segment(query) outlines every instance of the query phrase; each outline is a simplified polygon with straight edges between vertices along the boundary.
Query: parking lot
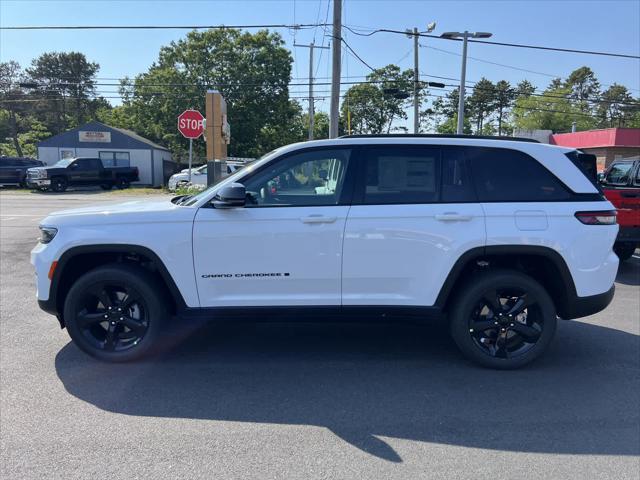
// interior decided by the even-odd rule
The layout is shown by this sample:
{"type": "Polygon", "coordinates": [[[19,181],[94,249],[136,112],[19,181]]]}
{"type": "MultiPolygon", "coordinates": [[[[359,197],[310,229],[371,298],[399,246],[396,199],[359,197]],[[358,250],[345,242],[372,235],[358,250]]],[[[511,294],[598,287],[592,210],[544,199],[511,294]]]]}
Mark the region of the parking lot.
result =
{"type": "Polygon", "coordinates": [[[640,255],[620,266],[613,305],[598,315],[560,324],[553,346],[541,360],[520,371],[495,371],[478,368],[461,358],[441,325],[389,324],[362,325],[257,323],[203,326],[160,357],[134,364],[110,365],[96,361],[77,350],[55,319],[38,309],[29,254],[36,241],[38,222],[51,211],[97,203],[147,198],[124,192],[75,192],[48,195],[4,190],[0,194],[0,426],[3,478],[259,478],[471,478],[514,479],[535,471],[536,478],[640,478],[640,255]]]}

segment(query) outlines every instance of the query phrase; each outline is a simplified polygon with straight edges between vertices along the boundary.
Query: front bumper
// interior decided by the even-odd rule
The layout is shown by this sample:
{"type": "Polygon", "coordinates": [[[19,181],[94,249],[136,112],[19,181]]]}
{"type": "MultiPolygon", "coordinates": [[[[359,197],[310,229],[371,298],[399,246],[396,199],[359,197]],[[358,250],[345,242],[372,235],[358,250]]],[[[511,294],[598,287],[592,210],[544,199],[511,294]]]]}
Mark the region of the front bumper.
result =
{"type": "Polygon", "coordinates": [[[28,179],[27,182],[28,187],[33,188],[37,188],[48,187],[52,184],[50,179],[28,179]]]}

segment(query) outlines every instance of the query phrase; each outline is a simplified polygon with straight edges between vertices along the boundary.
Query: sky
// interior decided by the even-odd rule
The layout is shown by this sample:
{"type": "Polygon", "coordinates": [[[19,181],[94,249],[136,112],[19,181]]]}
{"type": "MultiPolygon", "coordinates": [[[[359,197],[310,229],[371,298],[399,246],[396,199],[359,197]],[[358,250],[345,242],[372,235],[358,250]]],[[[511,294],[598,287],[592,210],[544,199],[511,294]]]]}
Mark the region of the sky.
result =
{"type": "MultiPolygon", "coordinates": [[[[436,21],[435,36],[447,31],[484,31],[493,33],[492,41],[640,55],[640,0],[616,1],[556,1],[552,0],[522,1],[463,1],[343,0],[343,23],[363,31],[379,28],[403,30],[415,27],[423,31],[428,23],[436,21]]],[[[90,0],[66,1],[0,0],[0,26],[49,25],[219,25],[332,23],[330,0],[177,1],[167,0],[141,1],[132,0],[106,1],[90,0]]],[[[185,36],[188,30],[69,30],[13,31],[1,30],[0,35],[0,61],[16,60],[25,68],[44,51],[81,51],[90,60],[100,64],[99,79],[115,79],[143,73],[157,58],[160,47],[185,36]]],[[[469,44],[467,81],[474,82],[483,77],[493,81],[504,79],[514,84],[526,78],[542,91],[553,77],[565,77],[573,70],[584,65],[591,67],[604,87],[615,82],[627,86],[634,96],[640,96],[640,60],[473,44],[469,44]]],[[[413,68],[413,41],[404,35],[380,33],[370,36],[359,36],[344,30],[344,39],[364,61],[375,68],[393,63],[405,68],[413,68]]],[[[461,43],[432,38],[421,38],[419,52],[420,74],[460,79],[461,43]]],[[[307,48],[293,47],[293,43],[327,45],[330,41],[322,27],[298,30],[286,28],[278,29],[294,57],[292,83],[307,83],[309,67],[307,48]]],[[[358,81],[371,70],[343,48],[342,81],[358,81]]],[[[316,50],[314,68],[317,83],[330,82],[330,50],[316,50]]],[[[316,101],[316,109],[329,110],[329,86],[316,85],[316,95],[327,98],[316,101]]],[[[292,85],[290,89],[293,98],[307,95],[307,86],[292,85]]],[[[103,86],[98,89],[105,92],[115,91],[116,87],[103,86]]],[[[431,94],[444,93],[432,88],[431,94]]],[[[437,82],[436,78],[422,77],[437,82]]]]}

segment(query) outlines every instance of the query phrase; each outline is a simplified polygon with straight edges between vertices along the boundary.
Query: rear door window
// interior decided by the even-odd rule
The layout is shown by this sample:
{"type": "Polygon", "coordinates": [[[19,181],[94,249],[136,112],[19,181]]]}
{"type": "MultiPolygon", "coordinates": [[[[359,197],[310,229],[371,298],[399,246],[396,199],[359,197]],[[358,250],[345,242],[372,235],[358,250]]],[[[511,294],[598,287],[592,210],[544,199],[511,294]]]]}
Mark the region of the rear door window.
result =
{"type": "Polygon", "coordinates": [[[511,149],[476,147],[467,147],[467,155],[471,162],[473,178],[479,200],[483,202],[523,202],[562,201],[570,198],[570,192],[555,176],[536,160],[523,152],[511,149]]]}
{"type": "Polygon", "coordinates": [[[465,153],[466,148],[456,147],[443,147],[442,152],[442,169],[441,202],[445,203],[468,202],[472,202],[477,201],[477,199],[471,177],[469,163],[466,158],[465,153]]]}
{"type": "Polygon", "coordinates": [[[396,145],[386,145],[362,149],[362,153],[364,180],[359,187],[359,194],[364,204],[403,204],[432,203],[438,201],[439,165],[440,149],[436,147],[431,147],[396,145]]]}

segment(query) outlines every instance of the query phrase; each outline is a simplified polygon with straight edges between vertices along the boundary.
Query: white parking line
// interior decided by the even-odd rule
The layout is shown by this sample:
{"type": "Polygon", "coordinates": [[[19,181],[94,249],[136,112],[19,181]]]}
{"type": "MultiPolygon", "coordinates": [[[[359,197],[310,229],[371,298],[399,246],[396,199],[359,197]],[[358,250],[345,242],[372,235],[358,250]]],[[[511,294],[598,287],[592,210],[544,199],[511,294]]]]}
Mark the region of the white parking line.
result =
{"type": "Polygon", "coordinates": [[[40,214],[0,214],[0,218],[6,217],[10,218],[15,217],[41,217],[44,215],[40,214]]]}

